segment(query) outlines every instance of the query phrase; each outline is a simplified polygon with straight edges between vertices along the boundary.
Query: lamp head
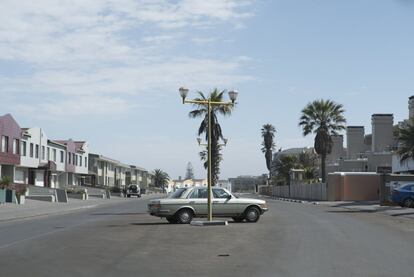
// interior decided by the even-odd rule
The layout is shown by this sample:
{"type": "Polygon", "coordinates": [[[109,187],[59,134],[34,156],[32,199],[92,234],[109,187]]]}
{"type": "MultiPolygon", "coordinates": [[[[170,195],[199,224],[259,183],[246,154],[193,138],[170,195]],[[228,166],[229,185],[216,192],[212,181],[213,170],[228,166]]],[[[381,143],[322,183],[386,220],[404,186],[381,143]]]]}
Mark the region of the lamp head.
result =
{"type": "Polygon", "coordinates": [[[228,141],[228,139],[223,139],[225,147],[227,145],[228,141]]]}
{"type": "Polygon", "coordinates": [[[228,92],[229,97],[233,104],[234,102],[235,104],[236,98],[237,100],[238,92],[236,90],[232,90],[228,92]]]}
{"type": "Polygon", "coordinates": [[[188,91],[188,89],[184,87],[180,87],[179,90],[181,98],[182,96],[183,102],[184,103],[186,97],[187,97],[189,89],[188,91]]]}

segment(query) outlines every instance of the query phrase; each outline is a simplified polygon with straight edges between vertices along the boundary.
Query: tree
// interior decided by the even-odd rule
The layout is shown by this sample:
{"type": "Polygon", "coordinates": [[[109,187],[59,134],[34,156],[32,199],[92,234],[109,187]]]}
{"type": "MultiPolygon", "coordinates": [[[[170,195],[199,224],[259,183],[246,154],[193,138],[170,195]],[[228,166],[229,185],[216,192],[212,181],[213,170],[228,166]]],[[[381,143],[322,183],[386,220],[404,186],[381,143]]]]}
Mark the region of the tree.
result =
{"type": "Polygon", "coordinates": [[[193,167],[191,163],[192,162],[188,162],[186,170],[185,179],[185,180],[190,179],[194,179],[194,174],[193,167]]]}
{"type": "Polygon", "coordinates": [[[399,148],[397,152],[400,156],[400,160],[402,164],[403,163],[410,159],[414,159],[414,122],[412,121],[407,124],[404,125],[406,126],[401,126],[398,131],[398,134],[399,148]]]}
{"type": "Polygon", "coordinates": [[[276,174],[279,180],[281,179],[290,186],[291,178],[291,170],[297,167],[298,163],[298,159],[296,156],[290,155],[281,155],[281,156],[274,160],[273,165],[274,172],[276,172],[276,174]]]}
{"type": "Polygon", "coordinates": [[[331,135],[337,135],[338,132],[345,129],[346,120],[344,116],[344,112],[343,105],[334,102],[330,100],[316,100],[309,104],[302,110],[302,114],[300,118],[299,126],[301,126],[303,131],[303,135],[306,136],[312,133],[316,134],[314,142],[315,151],[321,158],[322,182],[326,182],[326,156],[332,152],[333,143],[331,135]]]}
{"type": "MultiPolygon", "coordinates": [[[[233,107],[226,105],[213,105],[211,112],[211,126],[212,130],[211,137],[211,147],[212,183],[213,187],[218,181],[218,179],[220,172],[220,163],[222,159],[221,152],[220,139],[224,140],[224,139],[221,127],[218,121],[218,115],[229,116],[231,114],[233,107]]],[[[206,140],[208,139],[208,108],[207,104],[193,104],[197,109],[190,112],[189,114],[190,118],[197,118],[202,117],[203,119],[199,127],[198,131],[198,135],[205,134],[206,140]]],[[[216,89],[209,94],[208,99],[202,92],[198,92],[199,97],[194,100],[200,100],[205,101],[209,99],[213,102],[221,102],[223,98],[224,91],[219,91],[216,89]]],[[[208,156],[206,151],[201,151],[200,156],[201,160],[204,161],[204,167],[207,168],[208,166],[208,156]]]]}
{"type": "Polygon", "coordinates": [[[307,180],[311,180],[316,179],[317,173],[317,165],[316,167],[317,160],[317,156],[313,153],[304,151],[298,155],[298,162],[299,168],[303,169],[304,171],[304,178],[307,180]]]}
{"type": "Polygon", "coordinates": [[[170,179],[169,175],[167,173],[160,169],[155,169],[153,175],[154,175],[153,179],[154,183],[155,186],[162,189],[163,192],[165,192],[165,186],[168,185],[168,182],[170,179]]]}
{"type": "Polygon", "coordinates": [[[274,139],[276,130],[274,126],[270,124],[266,124],[264,125],[263,125],[261,130],[263,139],[262,146],[263,146],[261,150],[265,154],[266,164],[267,168],[269,172],[269,179],[271,175],[271,167],[273,151],[275,147],[274,139]]]}

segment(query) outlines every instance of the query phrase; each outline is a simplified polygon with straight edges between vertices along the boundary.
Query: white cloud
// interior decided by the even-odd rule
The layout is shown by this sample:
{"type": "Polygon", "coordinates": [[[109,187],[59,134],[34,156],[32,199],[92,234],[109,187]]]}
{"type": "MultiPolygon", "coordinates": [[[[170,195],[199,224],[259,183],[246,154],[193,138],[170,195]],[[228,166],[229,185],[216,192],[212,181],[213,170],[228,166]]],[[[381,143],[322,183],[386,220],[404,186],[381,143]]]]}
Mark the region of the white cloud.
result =
{"type": "MultiPolygon", "coordinates": [[[[188,38],[188,28],[211,28],[219,24],[226,24],[237,27],[245,17],[252,16],[247,8],[253,2],[249,0],[184,0],[178,1],[156,0],[39,0],[35,1],[3,0],[0,11],[0,68],[2,59],[20,63],[31,69],[31,74],[10,74],[0,78],[0,94],[27,93],[43,95],[48,99],[42,106],[44,116],[65,117],[59,108],[72,103],[71,96],[82,97],[75,115],[83,115],[88,105],[97,113],[116,113],[133,108],[126,101],[128,96],[156,90],[163,91],[174,89],[183,83],[199,88],[215,86],[231,87],[238,83],[250,80],[251,77],[240,73],[246,60],[236,57],[220,58],[199,58],[189,53],[178,55],[173,54],[181,44],[192,40],[188,38]],[[121,110],[106,108],[115,103],[121,110]]],[[[31,103],[23,104],[16,108],[37,115],[36,111],[30,108],[31,103]]]]}

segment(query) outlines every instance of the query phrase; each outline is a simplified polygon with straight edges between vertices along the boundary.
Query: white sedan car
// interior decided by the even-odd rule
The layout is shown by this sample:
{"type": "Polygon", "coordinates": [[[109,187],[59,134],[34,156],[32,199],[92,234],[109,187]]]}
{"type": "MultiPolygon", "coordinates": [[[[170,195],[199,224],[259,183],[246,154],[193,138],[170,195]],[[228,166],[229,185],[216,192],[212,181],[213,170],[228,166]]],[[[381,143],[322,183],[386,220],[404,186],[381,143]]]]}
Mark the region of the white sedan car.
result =
{"type": "MultiPolygon", "coordinates": [[[[207,201],[207,196],[208,192],[206,187],[191,187],[189,188],[180,188],[173,193],[162,199],[158,199],[150,200],[148,207],[149,214],[159,217],[165,217],[171,223],[189,224],[194,217],[206,217],[208,212],[207,201]]],[[[234,221],[239,222],[246,220],[246,222],[257,222],[262,214],[268,210],[267,203],[263,200],[247,198],[240,198],[233,195],[226,189],[213,187],[212,190],[213,195],[212,202],[213,217],[231,217],[234,221]]]]}

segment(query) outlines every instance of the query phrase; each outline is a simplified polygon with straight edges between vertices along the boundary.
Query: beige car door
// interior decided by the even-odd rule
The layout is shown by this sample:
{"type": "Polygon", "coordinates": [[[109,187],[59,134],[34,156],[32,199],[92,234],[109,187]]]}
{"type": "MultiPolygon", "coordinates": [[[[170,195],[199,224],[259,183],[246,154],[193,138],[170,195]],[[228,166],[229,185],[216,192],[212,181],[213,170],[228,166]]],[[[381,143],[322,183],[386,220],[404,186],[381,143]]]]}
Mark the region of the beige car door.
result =
{"type": "Polygon", "coordinates": [[[213,188],[213,215],[218,216],[232,216],[241,213],[241,211],[238,211],[237,203],[235,203],[235,199],[231,197],[231,195],[227,193],[224,189],[220,188],[213,188]]]}
{"type": "Polygon", "coordinates": [[[207,215],[207,188],[199,188],[199,189],[192,190],[194,191],[188,196],[189,205],[193,207],[196,213],[196,217],[201,215],[203,216],[207,215]]]}

